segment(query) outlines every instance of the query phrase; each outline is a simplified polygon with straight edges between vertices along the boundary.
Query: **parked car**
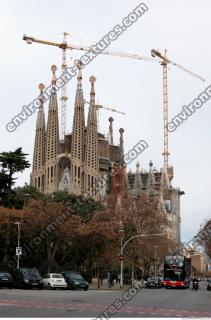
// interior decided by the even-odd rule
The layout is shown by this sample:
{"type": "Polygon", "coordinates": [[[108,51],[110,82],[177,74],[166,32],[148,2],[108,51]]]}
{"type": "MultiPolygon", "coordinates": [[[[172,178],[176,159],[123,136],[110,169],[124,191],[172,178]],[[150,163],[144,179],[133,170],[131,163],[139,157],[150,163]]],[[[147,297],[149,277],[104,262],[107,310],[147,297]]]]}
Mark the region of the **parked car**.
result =
{"type": "Polygon", "coordinates": [[[2,287],[6,287],[11,289],[13,286],[13,282],[11,274],[7,272],[4,272],[0,271],[0,288],[2,287]]]}
{"type": "Polygon", "coordinates": [[[62,274],[56,273],[48,273],[43,277],[43,281],[42,282],[44,287],[49,288],[47,289],[51,290],[55,288],[61,288],[65,289],[67,288],[67,284],[62,274]]]}
{"type": "Polygon", "coordinates": [[[64,271],[60,273],[64,276],[64,277],[67,283],[67,288],[70,289],[74,290],[77,289],[83,289],[84,291],[88,290],[89,285],[87,281],[84,279],[80,273],[71,271],[64,271]]]}
{"type": "Polygon", "coordinates": [[[162,282],[160,278],[158,277],[149,277],[146,282],[145,287],[148,288],[161,288],[162,286],[162,282]]]}
{"type": "Polygon", "coordinates": [[[211,279],[210,279],[208,280],[207,281],[207,290],[211,290],[211,279]]]}
{"type": "Polygon", "coordinates": [[[18,268],[20,269],[16,269],[11,272],[13,280],[14,286],[14,287],[22,289],[30,289],[33,287],[41,289],[43,288],[42,278],[40,275],[39,271],[35,268],[18,268]]]}

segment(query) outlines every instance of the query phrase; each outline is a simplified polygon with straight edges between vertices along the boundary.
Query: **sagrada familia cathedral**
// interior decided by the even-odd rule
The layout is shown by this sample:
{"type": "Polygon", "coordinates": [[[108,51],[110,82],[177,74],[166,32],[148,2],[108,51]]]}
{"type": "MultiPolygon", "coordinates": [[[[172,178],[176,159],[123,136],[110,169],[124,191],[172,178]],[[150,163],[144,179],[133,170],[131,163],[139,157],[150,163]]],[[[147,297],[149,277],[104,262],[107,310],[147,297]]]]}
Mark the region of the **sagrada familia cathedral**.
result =
{"type": "Polygon", "coordinates": [[[171,233],[171,238],[177,242],[179,248],[180,242],[180,196],[185,193],[178,188],[172,187],[173,171],[173,167],[163,168],[159,172],[153,167],[153,163],[150,161],[149,166],[149,170],[140,169],[140,165],[137,161],[135,173],[127,172],[124,160],[123,135],[124,131],[121,127],[119,130],[119,144],[115,146],[113,136],[113,118],[109,117],[109,132],[108,136],[101,134],[98,130],[95,97],[95,83],[96,79],[93,75],[89,78],[91,87],[90,94],[90,100],[87,123],[85,122],[83,88],[82,87],[82,73],[80,67],[78,71],[73,120],[72,133],[66,135],[62,141],[59,137],[58,106],[56,88],[55,66],[54,65],[50,99],[49,101],[47,127],[45,122],[44,105],[44,85],[40,84],[40,97],[39,95],[40,105],[37,117],[34,148],[33,167],[31,175],[31,184],[37,188],[40,192],[47,194],[51,194],[59,190],[66,190],[70,193],[77,195],[88,194],[93,199],[105,202],[110,193],[116,198],[123,197],[139,198],[142,192],[157,196],[163,209],[168,216],[169,222],[169,229],[171,233]]]}

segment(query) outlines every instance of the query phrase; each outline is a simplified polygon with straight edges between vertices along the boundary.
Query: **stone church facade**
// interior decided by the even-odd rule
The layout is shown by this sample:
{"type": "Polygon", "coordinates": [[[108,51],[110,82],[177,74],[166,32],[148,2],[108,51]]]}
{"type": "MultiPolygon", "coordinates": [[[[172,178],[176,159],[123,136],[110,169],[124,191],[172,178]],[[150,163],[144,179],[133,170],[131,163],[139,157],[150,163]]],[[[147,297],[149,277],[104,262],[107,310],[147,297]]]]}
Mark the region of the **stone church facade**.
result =
{"type": "Polygon", "coordinates": [[[120,162],[122,157],[121,153],[123,142],[123,134],[124,130],[120,128],[120,145],[114,145],[113,140],[113,119],[109,117],[109,133],[108,137],[98,132],[95,99],[95,77],[91,75],[90,80],[91,87],[90,94],[90,100],[87,123],[85,123],[84,105],[84,101],[82,85],[82,73],[80,67],[78,71],[77,84],[75,99],[72,133],[65,135],[64,140],[59,140],[59,132],[58,109],[57,95],[55,86],[56,82],[56,77],[55,75],[56,67],[52,65],[53,77],[51,88],[51,94],[49,102],[47,124],[45,123],[44,100],[44,85],[39,84],[40,94],[39,96],[40,104],[37,117],[33,161],[33,168],[31,176],[31,184],[37,188],[40,192],[47,194],[51,194],[59,190],[65,190],[76,195],[88,194],[93,198],[97,200],[104,200],[111,191],[111,183],[110,179],[112,167],[120,162]],[[108,185],[102,184],[102,188],[95,187],[101,179],[101,177],[107,177],[108,185]]]}
{"type": "Polygon", "coordinates": [[[154,168],[152,162],[150,162],[148,171],[140,168],[140,164],[136,163],[136,173],[126,172],[126,167],[124,163],[123,128],[119,128],[119,144],[115,145],[113,140],[113,118],[109,117],[109,134],[106,136],[98,132],[98,128],[95,99],[95,77],[91,76],[89,80],[91,86],[89,108],[87,121],[85,121],[83,89],[82,86],[82,73],[80,67],[78,71],[73,120],[72,133],[65,135],[63,140],[59,140],[58,102],[57,102],[55,66],[52,66],[53,76],[48,110],[47,125],[45,122],[44,101],[44,85],[39,85],[40,93],[39,97],[40,105],[37,117],[34,148],[33,165],[31,176],[31,184],[37,188],[41,193],[50,194],[60,190],[66,190],[70,193],[77,195],[88,194],[91,198],[105,202],[108,196],[112,195],[114,199],[128,197],[136,199],[144,192],[157,197],[159,201],[161,208],[167,215],[169,222],[169,230],[171,238],[178,243],[178,248],[180,245],[180,196],[185,193],[178,188],[172,187],[173,175],[173,167],[163,168],[159,171],[154,168]]]}

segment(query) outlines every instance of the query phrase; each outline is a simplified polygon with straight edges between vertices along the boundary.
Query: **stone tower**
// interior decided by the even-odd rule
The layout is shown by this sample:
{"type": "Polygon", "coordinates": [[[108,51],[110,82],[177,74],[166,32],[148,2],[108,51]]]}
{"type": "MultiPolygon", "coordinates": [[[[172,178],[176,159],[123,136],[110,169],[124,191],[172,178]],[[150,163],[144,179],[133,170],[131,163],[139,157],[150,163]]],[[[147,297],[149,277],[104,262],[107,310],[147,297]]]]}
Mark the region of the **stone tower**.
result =
{"type": "Polygon", "coordinates": [[[140,164],[138,161],[136,164],[136,171],[134,179],[133,188],[133,196],[136,197],[140,197],[143,187],[142,176],[141,178],[140,164]]]}
{"type": "Polygon", "coordinates": [[[55,73],[57,68],[54,64],[51,68],[53,74],[52,83],[51,94],[49,103],[48,116],[46,135],[46,152],[45,175],[45,179],[46,183],[45,185],[46,193],[52,193],[58,190],[58,167],[57,160],[59,141],[59,135],[58,112],[57,98],[56,89],[56,77],[55,73]]]}
{"type": "Polygon", "coordinates": [[[89,80],[91,84],[90,99],[87,123],[85,126],[85,121],[84,106],[85,102],[83,97],[82,82],[82,65],[78,63],[78,68],[77,85],[75,99],[72,132],[65,134],[64,139],[59,140],[59,127],[57,97],[56,93],[60,86],[57,81],[56,74],[56,65],[52,66],[53,77],[50,92],[47,124],[45,127],[45,122],[43,104],[46,98],[49,94],[49,90],[45,91],[43,85],[40,86],[41,93],[39,98],[40,100],[40,107],[38,113],[35,138],[33,167],[31,175],[31,184],[36,187],[42,192],[46,194],[52,194],[58,191],[66,191],[71,194],[78,196],[90,197],[96,200],[106,201],[108,195],[112,192],[111,183],[116,188],[114,194],[118,195],[121,189],[121,195],[125,194],[125,166],[122,166],[124,149],[123,148],[123,134],[124,130],[120,128],[120,138],[119,145],[115,145],[113,139],[113,128],[112,126],[113,118],[109,118],[110,125],[109,130],[110,144],[104,134],[100,133],[97,126],[97,118],[95,100],[95,77],[91,76],[89,80]],[[112,180],[112,167],[118,168],[118,174],[114,182],[112,180]]]}
{"type": "Polygon", "coordinates": [[[95,101],[95,91],[94,84],[96,80],[95,76],[91,76],[89,80],[91,84],[90,101],[88,117],[86,133],[85,146],[85,175],[84,179],[85,183],[85,191],[88,192],[91,197],[97,198],[96,190],[97,180],[99,177],[98,144],[97,120],[95,101]]]}
{"type": "Polygon", "coordinates": [[[72,142],[71,151],[72,159],[71,170],[72,188],[72,192],[77,195],[80,195],[84,190],[84,156],[85,134],[85,126],[84,107],[84,103],[82,87],[82,76],[81,67],[82,66],[78,65],[78,69],[77,86],[75,101],[74,112],[73,126],[72,133],[72,142]]]}
{"type": "Polygon", "coordinates": [[[122,202],[126,195],[126,165],[124,161],[124,149],[123,145],[124,143],[123,137],[124,129],[120,127],[119,131],[120,135],[119,142],[119,156],[118,163],[114,163],[113,166],[113,173],[111,176],[111,194],[114,200],[117,201],[118,197],[119,199],[120,197],[122,202]]]}
{"type": "Polygon", "coordinates": [[[40,192],[44,192],[45,182],[44,174],[45,174],[44,166],[45,164],[45,123],[44,106],[43,108],[44,102],[44,98],[43,91],[45,87],[43,83],[39,85],[40,93],[39,99],[40,103],[39,110],[38,112],[36,126],[35,141],[34,146],[33,167],[33,172],[31,177],[32,179],[32,183],[40,192]]]}

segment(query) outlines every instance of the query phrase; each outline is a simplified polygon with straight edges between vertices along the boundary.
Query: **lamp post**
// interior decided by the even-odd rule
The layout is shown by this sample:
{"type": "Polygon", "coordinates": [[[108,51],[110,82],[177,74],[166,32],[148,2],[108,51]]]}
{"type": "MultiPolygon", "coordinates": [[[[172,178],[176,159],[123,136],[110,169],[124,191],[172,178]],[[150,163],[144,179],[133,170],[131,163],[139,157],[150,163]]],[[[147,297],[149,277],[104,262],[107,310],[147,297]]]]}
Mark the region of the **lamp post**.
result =
{"type": "Polygon", "coordinates": [[[123,259],[124,259],[123,254],[123,245],[124,231],[121,220],[120,223],[120,228],[119,232],[123,234],[122,235],[120,241],[120,255],[119,260],[120,258],[120,287],[124,286],[123,285],[123,262],[124,264],[123,259]]]}
{"type": "Polygon", "coordinates": [[[157,276],[156,263],[156,248],[159,247],[155,245],[154,248],[155,248],[155,252],[154,263],[154,275],[157,276]]]}
{"type": "MultiPolygon", "coordinates": [[[[141,234],[133,236],[128,239],[123,243],[123,239],[124,233],[123,236],[121,238],[121,242],[120,253],[121,257],[124,258],[123,253],[124,255],[124,249],[129,242],[134,239],[139,237],[156,236],[162,236],[167,234],[165,233],[156,233],[154,234],[141,234]]],[[[120,286],[122,289],[123,285],[123,267],[124,267],[123,263],[123,259],[121,259],[120,260],[121,273],[120,277],[121,275],[120,282],[120,286]]]]}
{"type": "MultiPolygon", "coordinates": [[[[17,246],[19,249],[20,245],[20,236],[21,222],[20,221],[13,223],[16,224],[18,228],[18,241],[17,246]]],[[[16,251],[17,259],[17,269],[19,269],[20,263],[20,256],[16,251]]]]}
{"type": "MultiPolygon", "coordinates": [[[[26,201],[27,197],[31,197],[30,196],[29,194],[25,194],[24,204],[23,206],[22,213],[20,221],[17,221],[13,224],[16,224],[18,228],[18,241],[17,246],[19,249],[20,245],[20,241],[21,229],[23,217],[24,211],[26,205],[26,201]]],[[[17,269],[19,269],[20,265],[20,253],[18,252],[16,252],[17,258],[17,269]]]]}

